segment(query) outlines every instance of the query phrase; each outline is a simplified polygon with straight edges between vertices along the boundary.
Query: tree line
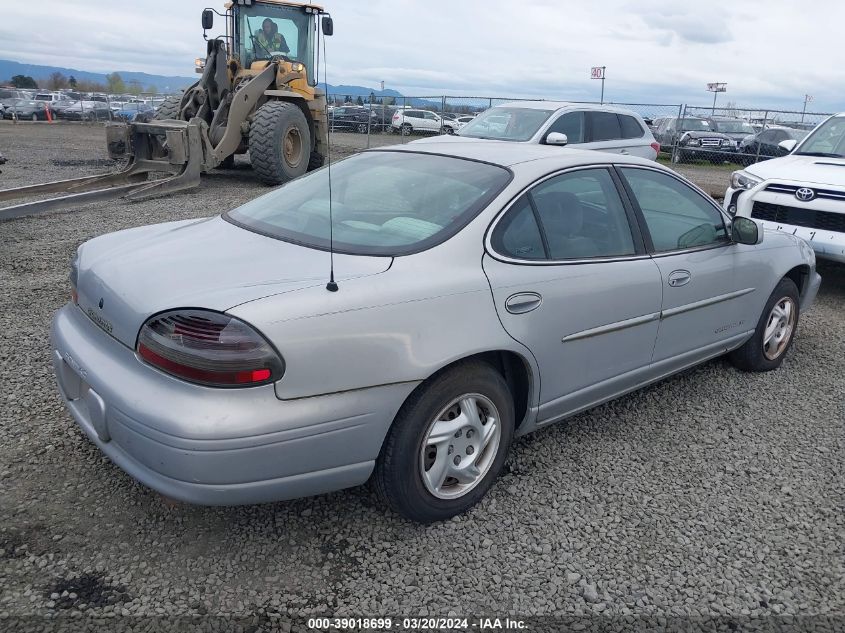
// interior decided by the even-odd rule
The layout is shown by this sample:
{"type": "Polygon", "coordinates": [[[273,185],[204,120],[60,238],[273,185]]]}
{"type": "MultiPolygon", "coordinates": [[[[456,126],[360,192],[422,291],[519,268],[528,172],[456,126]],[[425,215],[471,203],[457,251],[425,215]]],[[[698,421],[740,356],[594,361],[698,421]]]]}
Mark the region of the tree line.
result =
{"type": "Polygon", "coordinates": [[[140,82],[136,81],[125,82],[118,72],[107,74],[105,83],[82,79],[78,81],[73,75],[67,76],[60,72],[53,72],[48,78],[36,79],[27,75],[16,75],[4,83],[0,81],[0,85],[9,85],[21,89],[40,89],[53,91],[57,90],[68,89],[84,92],[97,92],[113,94],[131,94],[138,95],[142,93],[157,94],[158,90],[156,86],[152,85],[144,89],[140,82]]]}

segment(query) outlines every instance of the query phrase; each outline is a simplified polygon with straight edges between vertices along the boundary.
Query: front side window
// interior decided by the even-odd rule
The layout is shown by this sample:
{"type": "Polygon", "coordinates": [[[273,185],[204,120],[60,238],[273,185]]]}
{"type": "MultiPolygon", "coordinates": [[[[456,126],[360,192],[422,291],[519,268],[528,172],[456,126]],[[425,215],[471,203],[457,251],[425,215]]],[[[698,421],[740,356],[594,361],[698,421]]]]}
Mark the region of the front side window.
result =
{"type": "Polygon", "coordinates": [[[512,180],[510,171],[501,167],[469,160],[421,153],[388,151],[368,151],[333,164],[331,170],[331,201],[329,197],[328,169],[321,169],[296,179],[274,191],[224,214],[223,218],[245,228],[279,239],[321,249],[329,249],[331,229],[335,251],[359,255],[403,255],[429,248],[456,234],[512,180]]]}
{"type": "Polygon", "coordinates": [[[701,194],[670,175],[653,170],[622,167],[622,171],[643,214],[655,251],[661,252],[709,246],[725,243],[729,240],[723,217],[717,208],[701,194]]]}
{"type": "Polygon", "coordinates": [[[553,111],[520,107],[502,106],[488,109],[461,128],[458,134],[465,137],[517,141],[527,141],[533,137],[551,115],[553,111]]]}
{"type": "Polygon", "coordinates": [[[535,186],[512,207],[496,227],[491,240],[494,250],[513,258],[528,260],[546,259],[553,260],[572,260],[633,255],[636,251],[627,215],[613,180],[607,170],[598,168],[568,172],[549,179],[535,186]]]}
{"type": "Polygon", "coordinates": [[[836,116],[827,120],[812,132],[800,146],[795,154],[802,155],[811,155],[841,158],[845,156],[845,116],[836,116]]]}
{"type": "Polygon", "coordinates": [[[568,144],[576,144],[584,142],[584,112],[580,111],[566,113],[556,119],[548,129],[548,133],[556,132],[565,134],[568,140],[568,144]]]}

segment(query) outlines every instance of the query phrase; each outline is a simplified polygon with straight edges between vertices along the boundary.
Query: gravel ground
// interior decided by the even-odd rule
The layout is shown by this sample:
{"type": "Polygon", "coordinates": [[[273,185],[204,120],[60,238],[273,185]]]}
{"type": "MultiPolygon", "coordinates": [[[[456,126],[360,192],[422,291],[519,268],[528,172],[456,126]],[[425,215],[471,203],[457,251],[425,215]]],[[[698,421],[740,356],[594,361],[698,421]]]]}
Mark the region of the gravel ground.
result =
{"type": "MultiPolygon", "coordinates": [[[[4,384],[0,404],[0,628],[53,630],[61,623],[73,631],[96,616],[118,615],[104,630],[194,622],[210,630],[218,620],[175,620],[176,616],[257,616],[260,626],[302,630],[309,614],[386,615],[590,616],[586,623],[623,623],[627,615],[693,623],[720,616],[745,625],[754,619],[841,631],[845,621],[845,481],[844,477],[845,267],[821,266],[824,283],[815,309],[803,316],[794,347],[779,372],[743,375],[720,359],[516,442],[504,475],[484,501],[466,516],[426,528],[410,524],[384,511],[367,487],[290,502],[249,507],[207,508],[172,503],[136,483],[102,456],[70,419],[60,401],[52,378],[47,333],[51,314],[66,301],[68,264],[78,244],[96,235],[141,224],[214,214],[263,192],[245,166],[207,176],[199,190],[137,203],[109,202],[66,213],[0,222],[0,369],[4,384]]],[[[0,188],[104,169],[101,128],[78,126],[0,125],[0,148],[10,162],[1,169],[0,188]]],[[[367,137],[335,136],[340,154],[367,137]]]]}

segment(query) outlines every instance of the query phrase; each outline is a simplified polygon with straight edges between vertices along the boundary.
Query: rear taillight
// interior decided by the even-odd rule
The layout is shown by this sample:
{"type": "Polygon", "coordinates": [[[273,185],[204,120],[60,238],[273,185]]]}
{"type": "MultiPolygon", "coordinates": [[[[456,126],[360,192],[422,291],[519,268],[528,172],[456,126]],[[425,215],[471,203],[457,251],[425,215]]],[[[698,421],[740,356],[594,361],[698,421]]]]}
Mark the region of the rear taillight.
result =
{"type": "Polygon", "coordinates": [[[400,118],[400,114],[397,112],[396,114],[395,112],[392,118],[393,121],[398,121],[400,118]]]}
{"type": "Polygon", "coordinates": [[[284,361],[267,340],[246,323],[224,314],[204,310],[186,309],[161,313],[148,320],[142,327],[138,338],[137,353],[146,362],[169,374],[194,383],[218,387],[242,387],[262,385],[279,380],[284,372],[284,361]]]}
{"type": "Polygon", "coordinates": [[[69,276],[69,280],[71,287],[71,300],[73,304],[78,305],[78,260],[79,256],[78,252],[72,263],[71,270],[69,276]]]}
{"type": "Polygon", "coordinates": [[[659,155],[661,147],[660,143],[655,141],[650,144],[651,148],[659,155]]]}

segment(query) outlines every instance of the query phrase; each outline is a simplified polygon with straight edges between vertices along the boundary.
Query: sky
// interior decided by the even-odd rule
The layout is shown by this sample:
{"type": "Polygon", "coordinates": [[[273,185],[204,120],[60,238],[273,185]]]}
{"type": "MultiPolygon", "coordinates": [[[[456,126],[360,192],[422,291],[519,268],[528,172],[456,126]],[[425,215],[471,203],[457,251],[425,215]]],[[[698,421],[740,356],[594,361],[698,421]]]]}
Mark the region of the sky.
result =
{"type": "MultiPolygon", "coordinates": [[[[708,82],[727,82],[727,93],[718,95],[719,103],[801,109],[806,93],[814,97],[807,110],[826,111],[845,109],[845,49],[842,45],[845,4],[842,0],[714,0],[691,2],[683,0],[335,0],[325,5],[334,18],[335,35],[327,41],[328,83],[361,85],[378,88],[380,82],[408,96],[459,95],[598,100],[601,82],[589,79],[591,66],[606,66],[605,100],[624,102],[711,104],[713,96],[705,90],[708,82]]],[[[42,0],[29,3],[5,0],[0,23],[0,58],[101,72],[131,69],[155,74],[193,76],[193,59],[205,53],[199,17],[204,7],[223,8],[209,0],[42,0]]]]}

